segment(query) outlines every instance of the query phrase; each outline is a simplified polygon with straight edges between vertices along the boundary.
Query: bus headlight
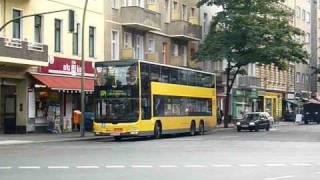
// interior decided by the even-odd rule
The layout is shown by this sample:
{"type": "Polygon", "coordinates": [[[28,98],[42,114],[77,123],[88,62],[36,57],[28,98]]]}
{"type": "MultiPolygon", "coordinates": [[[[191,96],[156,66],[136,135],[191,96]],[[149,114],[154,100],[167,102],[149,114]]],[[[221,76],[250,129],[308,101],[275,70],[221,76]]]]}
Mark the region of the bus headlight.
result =
{"type": "Polygon", "coordinates": [[[138,131],[140,130],[137,128],[133,128],[130,133],[131,134],[135,135],[139,133],[138,131]]]}

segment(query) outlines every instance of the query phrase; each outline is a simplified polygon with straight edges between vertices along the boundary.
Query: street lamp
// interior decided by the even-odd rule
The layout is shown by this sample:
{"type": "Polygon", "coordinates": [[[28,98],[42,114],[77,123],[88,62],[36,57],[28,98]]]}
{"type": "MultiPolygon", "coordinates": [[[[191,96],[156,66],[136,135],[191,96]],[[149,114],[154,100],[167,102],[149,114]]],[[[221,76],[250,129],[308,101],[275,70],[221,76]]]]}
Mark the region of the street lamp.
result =
{"type": "Polygon", "coordinates": [[[88,0],[85,0],[84,11],[83,9],[82,27],[82,35],[81,39],[82,43],[81,54],[81,68],[82,66],[81,75],[81,116],[80,127],[80,131],[81,137],[84,137],[85,135],[84,118],[85,118],[84,114],[85,110],[85,101],[84,82],[85,65],[84,56],[84,43],[85,21],[87,8],[88,0]]]}

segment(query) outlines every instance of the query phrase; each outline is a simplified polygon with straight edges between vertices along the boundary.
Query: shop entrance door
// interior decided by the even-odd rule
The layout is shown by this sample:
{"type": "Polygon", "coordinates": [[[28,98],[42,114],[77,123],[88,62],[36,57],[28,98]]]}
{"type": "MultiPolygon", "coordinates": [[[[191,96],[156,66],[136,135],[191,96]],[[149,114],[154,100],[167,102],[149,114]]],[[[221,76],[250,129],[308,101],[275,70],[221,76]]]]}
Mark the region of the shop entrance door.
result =
{"type": "Polygon", "coordinates": [[[7,133],[16,133],[16,86],[3,86],[4,98],[4,132],[7,133]]]}

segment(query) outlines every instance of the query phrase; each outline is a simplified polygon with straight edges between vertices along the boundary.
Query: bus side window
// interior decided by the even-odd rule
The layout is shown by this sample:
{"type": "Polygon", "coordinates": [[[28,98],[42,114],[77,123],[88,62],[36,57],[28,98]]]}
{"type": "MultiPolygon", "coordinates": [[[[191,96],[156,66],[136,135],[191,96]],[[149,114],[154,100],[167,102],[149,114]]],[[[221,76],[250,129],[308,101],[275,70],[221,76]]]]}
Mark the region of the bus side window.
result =
{"type": "Polygon", "coordinates": [[[202,86],[205,87],[212,88],[214,82],[212,78],[212,75],[207,74],[203,74],[201,82],[202,82],[202,86]]]}
{"type": "Polygon", "coordinates": [[[176,84],[178,84],[178,70],[173,68],[170,68],[170,74],[169,83],[176,84]]]}
{"type": "Polygon", "coordinates": [[[161,82],[168,83],[169,82],[170,70],[168,67],[161,67],[161,82]]]}
{"type": "Polygon", "coordinates": [[[188,85],[193,86],[197,85],[197,82],[196,77],[197,73],[192,71],[189,71],[188,74],[189,78],[188,85]]]}
{"type": "Polygon", "coordinates": [[[156,65],[150,65],[150,75],[151,81],[159,82],[160,80],[160,67],[156,65]]]}
{"type": "Polygon", "coordinates": [[[188,85],[188,81],[187,77],[188,75],[188,71],[184,70],[179,69],[181,70],[177,71],[179,72],[179,77],[178,75],[179,80],[179,84],[184,85],[188,85]]]}

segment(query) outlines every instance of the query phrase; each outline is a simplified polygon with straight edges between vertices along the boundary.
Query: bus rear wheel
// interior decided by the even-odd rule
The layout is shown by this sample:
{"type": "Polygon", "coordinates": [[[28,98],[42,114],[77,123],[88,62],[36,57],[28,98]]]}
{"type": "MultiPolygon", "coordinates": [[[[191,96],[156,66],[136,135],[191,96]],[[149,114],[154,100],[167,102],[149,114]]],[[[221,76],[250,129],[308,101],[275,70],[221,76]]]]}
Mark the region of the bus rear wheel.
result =
{"type": "Polygon", "coordinates": [[[161,128],[161,124],[158,122],[156,122],[154,129],[154,138],[156,139],[160,139],[161,137],[161,133],[162,129],[161,128]]]}
{"type": "Polygon", "coordinates": [[[200,121],[199,128],[199,135],[204,135],[205,131],[205,126],[203,121],[200,121]]]}
{"type": "Polygon", "coordinates": [[[196,126],[195,121],[192,121],[190,127],[190,134],[191,136],[195,136],[196,134],[196,126]]]}

